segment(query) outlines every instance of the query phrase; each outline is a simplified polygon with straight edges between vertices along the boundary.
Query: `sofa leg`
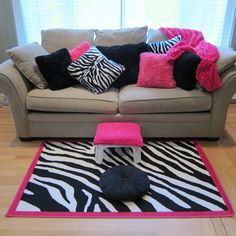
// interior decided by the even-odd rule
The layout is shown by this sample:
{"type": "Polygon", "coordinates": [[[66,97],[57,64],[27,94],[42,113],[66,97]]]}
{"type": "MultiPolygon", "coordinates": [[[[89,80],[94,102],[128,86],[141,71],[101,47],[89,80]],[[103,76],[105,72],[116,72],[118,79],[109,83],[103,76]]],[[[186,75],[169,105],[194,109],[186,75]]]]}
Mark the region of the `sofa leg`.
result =
{"type": "Polygon", "coordinates": [[[206,141],[217,141],[221,138],[218,137],[214,137],[216,138],[205,138],[206,141]]]}
{"type": "Polygon", "coordinates": [[[29,137],[30,138],[27,138],[19,137],[20,141],[23,142],[31,142],[33,139],[29,137]]]}

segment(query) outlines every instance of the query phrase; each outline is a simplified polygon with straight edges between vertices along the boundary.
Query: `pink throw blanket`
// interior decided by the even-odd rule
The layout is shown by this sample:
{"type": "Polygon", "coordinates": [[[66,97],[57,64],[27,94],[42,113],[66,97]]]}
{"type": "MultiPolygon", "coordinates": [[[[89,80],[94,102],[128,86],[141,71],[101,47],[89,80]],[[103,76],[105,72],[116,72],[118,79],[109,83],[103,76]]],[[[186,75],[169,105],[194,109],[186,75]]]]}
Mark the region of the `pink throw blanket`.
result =
{"type": "Polygon", "coordinates": [[[216,46],[206,42],[201,32],[196,30],[187,29],[171,28],[165,28],[161,27],[159,30],[163,32],[169,38],[176,37],[174,36],[181,35],[183,40],[175,45],[167,52],[167,56],[168,60],[175,60],[182,55],[185,51],[189,51],[197,54],[201,58],[201,62],[198,66],[196,73],[196,78],[199,82],[201,86],[205,88],[209,93],[221,87],[221,83],[215,62],[219,58],[219,54],[216,46]]]}

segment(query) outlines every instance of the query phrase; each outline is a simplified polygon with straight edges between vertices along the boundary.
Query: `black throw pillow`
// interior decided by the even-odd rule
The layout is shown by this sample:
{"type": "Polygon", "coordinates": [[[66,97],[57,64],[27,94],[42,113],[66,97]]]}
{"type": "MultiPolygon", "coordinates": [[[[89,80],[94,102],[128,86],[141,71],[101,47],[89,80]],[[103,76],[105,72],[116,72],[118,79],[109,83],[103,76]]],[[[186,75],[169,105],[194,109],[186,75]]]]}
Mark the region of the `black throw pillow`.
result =
{"type": "Polygon", "coordinates": [[[148,52],[150,50],[148,44],[144,43],[141,43],[137,44],[129,44],[118,46],[104,47],[106,46],[97,46],[97,47],[102,54],[103,54],[109,59],[123,65],[126,69],[117,79],[112,85],[112,87],[119,88],[126,85],[131,84],[136,84],[137,82],[138,75],[139,69],[139,55],[144,52],[148,52]]]}
{"type": "Polygon", "coordinates": [[[109,198],[114,200],[127,201],[134,201],[140,199],[149,189],[150,185],[150,181],[146,173],[133,166],[114,166],[103,173],[100,178],[99,185],[104,195],[109,198]]]}
{"type": "Polygon", "coordinates": [[[78,81],[71,77],[68,72],[67,67],[72,63],[71,58],[69,53],[67,49],[66,48],[62,48],[62,49],[56,51],[48,55],[39,56],[35,58],[35,60],[42,74],[45,78],[48,83],[48,87],[52,90],[57,90],[65,88],[78,84],[78,81]]]}
{"type": "Polygon", "coordinates": [[[196,83],[197,81],[195,76],[196,72],[196,70],[201,60],[199,56],[191,52],[184,52],[174,63],[174,78],[176,82],[176,85],[181,88],[189,91],[195,88],[196,87],[196,83]]]}

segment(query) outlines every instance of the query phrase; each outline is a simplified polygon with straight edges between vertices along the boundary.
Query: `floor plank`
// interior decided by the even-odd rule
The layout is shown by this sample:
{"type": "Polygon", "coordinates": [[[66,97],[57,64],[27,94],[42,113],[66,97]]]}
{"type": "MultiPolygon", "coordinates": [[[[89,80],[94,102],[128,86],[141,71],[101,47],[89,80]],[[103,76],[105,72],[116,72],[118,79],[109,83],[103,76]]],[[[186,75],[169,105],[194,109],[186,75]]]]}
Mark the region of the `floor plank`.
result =
{"type": "MultiPolygon", "coordinates": [[[[133,236],[131,235],[142,236],[167,236],[171,235],[182,236],[189,235],[193,236],[197,235],[218,236],[232,236],[236,235],[236,218],[222,218],[182,219],[53,219],[37,218],[33,219],[27,218],[17,218],[5,217],[5,214],[36,152],[41,142],[39,141],[26,142],[22,143],[15,135],[15,131],[10,112],[7,106],[0,108],[0,213],[0,236],[43,235],[47,236],[54,235],[62,236],[77,235],[87,236],[96,235],[103,236],[110,235],[114,236],[118,235],[133,236]]],[[[201,146],[212,165],[233,206],[234,210],[236,209],[236,104],[231,104],[228,112],[225,133],[217,142],[200,141],[201,146]]]]}

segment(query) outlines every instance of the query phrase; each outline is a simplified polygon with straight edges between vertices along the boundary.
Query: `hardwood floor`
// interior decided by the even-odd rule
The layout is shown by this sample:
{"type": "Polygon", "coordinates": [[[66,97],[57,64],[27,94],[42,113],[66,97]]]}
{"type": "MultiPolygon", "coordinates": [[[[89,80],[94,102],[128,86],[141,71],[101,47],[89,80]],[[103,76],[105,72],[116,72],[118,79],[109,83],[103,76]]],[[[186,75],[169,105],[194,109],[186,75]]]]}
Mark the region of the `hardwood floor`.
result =
{"type": "MultiPolygon", "coordinates": [[[[26,142],[22,143],[16,137],[11,115],[7,106],[0,109],[0,235],[3,236],[24,236],[36,236],[40,235],[48,236],[52,235],[63,236],[75,235],[88,236],[92,235],[105,236],[116,236],[120,235],[125,236],[168,236],[172,235],[179,236],[200,236],[204,235],[211,236],[236,236],[236,217],[228,218],[212,218],[190,219],[70,219],[38,218],[10,218],[4,216],[36,152],[41,141],[26,142]]],[[[225,135],[216,142],[200,141],[201,146],[214,168],[236,212],[236,104],[231,104],[229,109],[225,131],[225,135]]]]}

